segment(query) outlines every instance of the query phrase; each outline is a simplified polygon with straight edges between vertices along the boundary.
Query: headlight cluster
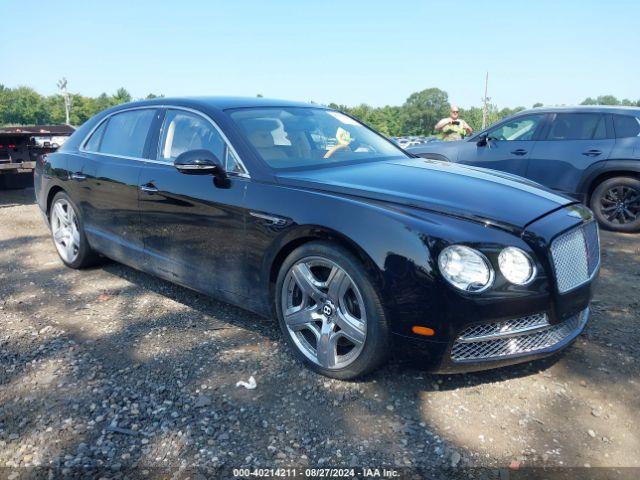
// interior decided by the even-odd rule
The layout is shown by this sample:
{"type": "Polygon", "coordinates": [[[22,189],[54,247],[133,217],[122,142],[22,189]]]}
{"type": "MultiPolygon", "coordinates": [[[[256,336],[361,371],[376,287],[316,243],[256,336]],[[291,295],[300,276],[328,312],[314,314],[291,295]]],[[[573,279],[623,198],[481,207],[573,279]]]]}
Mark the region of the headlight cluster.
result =
{"type": "MultiPolygon", "coordinates": [[[[495,274],[492,265],[484,255],[475,249],[461,245],[454,245],[444,248],[438,257],[438,264],[441,272],[448,282],[459,289],[468,292],[478,293],[486,290],[492,286],[495,274]]],[[[504,277],[510,282],[517,285],[525,285],[529,283],[535,278],[536,272],[535,265],[529,256],[521,249],[514,247],[506,247],[500,253],[498,259],[499,268],[504,277]]]]}
{"type": "Polygon", "coordinates": [[[446,279],[453,285],[462,290],[470,292],[480,292],[485,290],[491,286],[494,276],[493,270],[489,262],[484,255],[474,249],[460,245],[454,245],[445,248],[440,254],[438,261],[440,270],[446,279]]]}
{"type": "Polygon", "coordinates": [[[500,270],[506,279],[510,282],[517,285],[527,285],[535,276],[535,267],[529,256],[521,249],[514,247],[507,247],[500,252],[498,260],[500,270]]]}

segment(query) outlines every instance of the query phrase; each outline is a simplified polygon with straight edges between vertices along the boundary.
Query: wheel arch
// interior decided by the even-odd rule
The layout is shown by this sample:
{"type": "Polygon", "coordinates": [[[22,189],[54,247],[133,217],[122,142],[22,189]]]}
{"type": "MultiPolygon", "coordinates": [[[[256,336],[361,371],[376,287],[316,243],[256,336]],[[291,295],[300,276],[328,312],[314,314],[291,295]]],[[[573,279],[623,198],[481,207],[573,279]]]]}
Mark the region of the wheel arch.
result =
{"type": "Polygon", "coordinates": [[[587,203],[590,203],[592,194],[599,184],[611,178],[620,177],[630,177],[640,179],[640,161],[636,170],[625,168],[614,168],[599,172],[590,179],[587,183],[585,191],[587,203]]]}
{"type": "Polygon", "coordinates": [[[327,227],[316,225],[303,225],[288,233],[277,246],[267,262],[267,279],[269,283],[269,290],[271,299],[274,293],[277,277],[281,267],[285,260],[294,250],[302,245],[315,241],[322,241],[336,244],[347,250],[362,262],[365,269],[372,277],[375,283],[380,282],[382,276],[374,261],[364,249],[356,242],[347,236],[337,231],[327,227]]]}
{"type": "Polygon", "coordinates": [[[46,205],[46,211],[45,211],[47,218],[49,218],[50,210],[53,199],[57,193],[62,192],[66,192],[61,186],[57,185],[53,185],[49,190],[47,194],[46,205]]]}

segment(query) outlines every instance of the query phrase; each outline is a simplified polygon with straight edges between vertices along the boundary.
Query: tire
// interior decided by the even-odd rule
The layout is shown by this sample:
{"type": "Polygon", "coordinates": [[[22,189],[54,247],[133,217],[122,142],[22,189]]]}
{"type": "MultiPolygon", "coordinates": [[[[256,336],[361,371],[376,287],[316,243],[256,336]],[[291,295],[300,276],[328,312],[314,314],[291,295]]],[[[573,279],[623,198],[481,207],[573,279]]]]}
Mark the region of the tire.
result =
{"type": "Polygon", "coordinates": [[[92,250],[85,235],[84,231],[82,218],[76,205],[65,192],[58,192],[53,198],[48,214],[52,237],[53,242],[63,263],[69,267],[76,269],[85,268],[94,265],[98,262],[99,258],[98,254],[92,250]]]}
{"type": "Polygon", "coordinates": [[[344,380],[353,379],[373,371],[388,359],[390,338],[386,316],[377,291],[361,262],[343,247],[327,242],[310,242],[295,249],[283,262],[276,281],[275,296],[275,306],[279,324],[286,341],[297,357],[310,369],[328,377],[344,380]]]}
{"type": "Polygon", "coordinates": [[[640,231],[640,180],[633,177],[615,177],[606,180],[599,184],[594,190],[590,200],[590,206],[599,223],[603,228],[614,231],[631,233],[640,231]]]}

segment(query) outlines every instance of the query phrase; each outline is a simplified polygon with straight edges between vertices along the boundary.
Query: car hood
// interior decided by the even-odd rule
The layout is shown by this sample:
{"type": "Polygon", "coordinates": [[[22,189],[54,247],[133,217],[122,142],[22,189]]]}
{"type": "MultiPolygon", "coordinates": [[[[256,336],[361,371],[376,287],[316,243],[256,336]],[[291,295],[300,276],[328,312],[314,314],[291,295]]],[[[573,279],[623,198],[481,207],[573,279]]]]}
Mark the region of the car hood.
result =
{"type": "Polygon", "coordinates": [[[280,172],[277,177],[281,184],[354,196],[414,207],[497,225],[510,230],[523,230],[529,223],[576,200],[554,193],[520,177],[491,170],[446,162],[417,158],[409,158],[330,167],[299,171],[280,172]]]}
{"type": "Polygon", "coordinates": [[[405,149],[409,153],[420,156],[424,154],[433,153],[444,156],[444,159],[455,162],[458,158],[459,151],[468,140],[460,140],[458,141],[446,141],[432,142],[420,145],[409,147],[405,149]]]}

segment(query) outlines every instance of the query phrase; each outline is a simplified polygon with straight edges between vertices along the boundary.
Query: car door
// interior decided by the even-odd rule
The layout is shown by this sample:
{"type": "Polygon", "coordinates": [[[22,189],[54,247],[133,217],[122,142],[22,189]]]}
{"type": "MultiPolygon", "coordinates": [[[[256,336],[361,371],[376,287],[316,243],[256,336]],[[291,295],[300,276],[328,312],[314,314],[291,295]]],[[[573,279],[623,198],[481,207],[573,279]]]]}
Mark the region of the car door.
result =
{"type": "Polygon", "coordinates": [[[83,161],[69,174],[80,192],[80,207],[90,243],[100,251],[117,260],[131,264],[141,260],[143,248],[140,226],[139,197],[138,185],[140,173],[145,160],[148,156],[148,142],[151,126],[159,111],[155,108],[138,108],[112,114],[98,125],[80,149],[83,161]]]}
{"type": "Polygon", "coordinates": [[[157,136],[157,150],[154,161],[146,163],[140,179],[142,231],[144,246],[150,261],[149,268],[156,274],[173,281],[207,293],[227,293],[236,296],[249,296],[250,292],[242,291],[243,279],[242,274],[245,252],[245,216],[244,199],[249,180],[248,174],[237,159],[238,155],[212,120],[199,113],[175,108],[167,108],[157,136]],[[229,182],[219,182],[214,176],[180,173],[173,164],[179,153],[198,149],[209,150],[226,165],[229,182]]]}
{"type": "Polygon", "coordinates": [[[498,170],[522,176],[526,175],[529,156],[536,142],[536,136],[543,126],[545,115],[544,113],[519,116],[502,123],[486,131],[486,140],[474,142],[467,142],[464,148],[459,151],[458,162],[471,165],[498,170]]]}
{"type": "Polygon", "coordinates": [[[610,126],[605,115],[597,112],[555,113],[540,140],[536,142],[530,158],[526,177],[550,188],[572,195],[577,195],[578,186],[584,175],[584,171],[595,163],[604,162],[609,156],[615,142],[610,126]]]}

